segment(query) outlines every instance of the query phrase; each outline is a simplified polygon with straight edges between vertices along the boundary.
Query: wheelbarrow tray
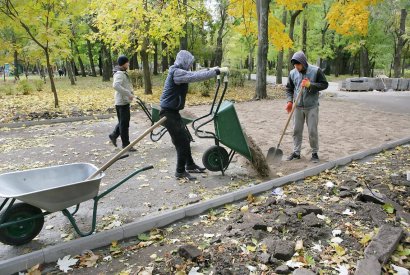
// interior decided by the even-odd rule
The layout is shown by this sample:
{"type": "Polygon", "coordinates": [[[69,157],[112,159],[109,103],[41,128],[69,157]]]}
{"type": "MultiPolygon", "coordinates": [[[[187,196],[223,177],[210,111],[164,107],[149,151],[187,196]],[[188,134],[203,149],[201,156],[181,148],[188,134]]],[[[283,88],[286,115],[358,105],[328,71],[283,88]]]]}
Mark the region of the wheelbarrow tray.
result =
{"type": "MultiPolygon", "coordinates": [[[[229,101],[223,101],[215,116],[214,123],[216,136],[217,136],[221,143],[237,152],[249,160],[252,160],[252,156],[247,142],[239,120],[233,103],[229,101]]],[[[217,111],[214,108],[213,112],[217,111]]]]}
{"type": "Polygon", "coordinates": [[[0,175],[0,197],[9,198],[14,198],[50,212],[55,212],[80,203],[95,197],[98,193],[101,179],[104,177],[104,172],[90,180],[86,179],[99,169],[92,164],[86,163],[74,163],[65,165],[55,166],[8,173],[0,175]]]}

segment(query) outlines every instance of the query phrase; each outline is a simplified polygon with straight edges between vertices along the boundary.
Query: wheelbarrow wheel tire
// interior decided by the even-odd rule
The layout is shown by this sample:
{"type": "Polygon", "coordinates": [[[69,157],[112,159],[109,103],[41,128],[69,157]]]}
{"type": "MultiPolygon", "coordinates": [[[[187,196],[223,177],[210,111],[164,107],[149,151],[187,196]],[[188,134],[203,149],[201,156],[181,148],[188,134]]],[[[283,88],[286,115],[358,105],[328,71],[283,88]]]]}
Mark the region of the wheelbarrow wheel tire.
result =
{"type": "MultiPolygon", "coordinates": [[[[28,243],[37,236],[40,232],[44,224],[44,216],[39,217],[39,218],[19,224],[11,225],[5,228],[0,229],[0,241],[5,244],[10,245],[22,245],[28,243]]],[[[12,205],[9,209],[3,210],[0,214],[0,224],[16,221],[29,218],[42,213],[42,210],[36,207],[26,203],[17,203],[12,205]]]]}
{"type": "Polygon", "coordinates": [[[213,171],[221,171],[221,157],[222,159],[223,169],[226,169],[229,164],[229,155],[227,151],[222,147],[215,145],[208,149],[204,152],[202,160],[203,164],[208,170],[213,171]]]}

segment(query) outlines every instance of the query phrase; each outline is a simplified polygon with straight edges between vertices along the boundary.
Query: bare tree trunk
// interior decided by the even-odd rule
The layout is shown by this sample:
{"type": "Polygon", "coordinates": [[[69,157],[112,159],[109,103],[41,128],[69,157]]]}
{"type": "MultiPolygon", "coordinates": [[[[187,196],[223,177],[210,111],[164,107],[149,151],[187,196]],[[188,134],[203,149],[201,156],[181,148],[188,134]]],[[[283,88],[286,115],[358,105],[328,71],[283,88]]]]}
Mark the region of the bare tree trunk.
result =
{"type": "Polygon", "coordinates": [[[308,56],[307,51],[307,31],[308,27],[307,18],[306,12],[305,12],[303,17],[302,34],[302,51],[306,54],[304,55],[308,56]]]}
{"type": "Polygon", "coordinates": [[[225,3],[220,3],[219,6],[220,19],[221,19],[219,28],[218,30],[218,34],[216,44],[215,55],[214,62],[214,66],[221,66],[222,61],[223,57],[223,39],[224,33],[223,33],[228,15],[227,10],[227,4],[225,3]]]}
{"type": "Polygon", "coordinates": [[[144,44],[142,51],[140,52],[142,65],[143,66],[144,82],[144,93],[147,94],[152,94],[152,88],[151,77],[149,67],[149,63],[148,54],[146,51],[146,47],[147,43],[145,41],[144,44]]]}
{"type": "Polygon", "coordinates": [[[95,68],[92,52],[91,42],[88,39],[87,41],[87,45],[88,55],[90,63],[91,69],[91,75],[94,77],[98,76],[97,75],[95,69],[95,68]]]}
{"type": "Polygon", "coordinates": [[[393,66],[394,70],[394,75],[395,79],[400,77],[401,65],[401,61],[402,61],[401,57],[403,49],[404,46],[407,41],[407,38],[405,41],[404,37],[406,24],[407,10],[405,9],[401,9],[400,22],[400,28],[396,34],[397,36],[397,41],[395,53],[393,66]]]}
{"type": "MultiPolygon", "coordinates": [[[[291,16],[289,31],[289,36],[292,41],[294,40],[294,30],[295,24],[297,17],[301,14],[302,10],[297,10],[299,11],[290,12],[291,16]]],[[[289,49],[288,59],[287,64],[288,62],[288,69],[289,71],[294,68],[290,61],[294,53],[294,51],[293,49],[289,49]]],[[[304,9],[306,6],[306,4],[304,4],[303,7],[304,9]]]]}
{"type": "Polygon", "coordinates": [[[52,67],[50,61],[49,53],[49,49],[45,47],[44,51],[45,51],[47,67],[49,77],[51,86],[51,89],[54,96],[54,104],[55,108],[58,108],[59,106],[59,102],[57,93],[54,81],[54,79],[52,67]]]}
{"type": "Polygon", "coordinates": [[[267,63],[268,43],[268,23],[269,5],[269,1],[263,0],[257,0],[258,29],[258,44],[257,67],[257,74],[256,78],[257,82],[256,89],[255,98],[262,99],[267,97],[266,84],[266,67],[267,63]]]}
{"type": "MultiPolygon", "coordinates": [[[[403,60],[402,64],[401,77],[404,78],[404,74],[406,66],[406,56],[407,55],[403,54],[403,60]]],[[[409,53],[409,50],[410,46],[408,43],[407,49],[407,53],[409,53]]]]}
{"type": "MultiPolygon", "coordinates": [[[[283,66],[284,50],[282,49],[278,54],[277,64],[276,71],[276,84],[282,84],[282,74],[283,66]]],[[[283,9],[282,18],[282,22],[286,27],[287,16],[287,12],[285,8],[283,9]]]]}
{"type": "Polygon", "coordinates": [[[157,43],[154,44],[155,48],[154,57],[153,72],[154,75],[158,75],[158,47],[157,43]]]}
{"type": "Polygon", "coordinates": [[[106,82],[110,81],[111,73],[112,70],[110,70],[111,65],[110,60],[111,60],[110,55],[107,49],[105,44],[103,43],[101,47],[102,57],[102,67],[103,77],[103,81],[106,82]]]}
{"type": "Polygon", "coordinates": [[[367,50],[363,45],[360,50],[360,76],[363,77],[369,77],[370,75],[370,64],[368,55],[368,51],[367,50]]]}
{"type": "MultiPolygon", "coordinates": [[[[165,72],[168,68],[169,67],[168,60],[168,54],[164,55],[162,53],[161,57],[162,55],[162,63],[161,61],[162,68],[162,72],[165,72]]],[[[167,48],[167,44],[163,42],[162,41],[161,47],[163,52],[167,48]]]]}
{"type": "Polygon", "coordinates": [[[187,11],[187,0],[183,0],[183,7],[184,15],[183,15],[185,20],[185,24],[183,28],[185,33],[183,37],[180,38],[180,50],[187,50],[188,48],[188,28],[187,11]]]}
{"type": "Polygon", "coordinates": [[[18,53],[16,49],[14,52],[14,76],[16,80],[17,80],[21,79],[19,78],[18,65],[18,53]]]}
{"type": "Polygon", "coordinates": [[[99,70],[99,74],[102,78],[103,74],[103,64],[102,59],[103,61],[103,56],[102,45],[99,53],[98,64],[99,70]]]}
{"type": "Polygon", "coordinates": [[[83,62],[81,58],[79,50],[77,44],[75,44],[75,48],[78,56],[78,61],[80,66],[81,74],[82,77],[86,77],[86,74],[83,62]]]}
{"type": "Polygon", "coordinates": [[[66,65],[67,71],[70,81],[71,85],[76,85],[76,84],[73,74],[72,67],[69,61],[67,59],[66,61],[66,65]]]}

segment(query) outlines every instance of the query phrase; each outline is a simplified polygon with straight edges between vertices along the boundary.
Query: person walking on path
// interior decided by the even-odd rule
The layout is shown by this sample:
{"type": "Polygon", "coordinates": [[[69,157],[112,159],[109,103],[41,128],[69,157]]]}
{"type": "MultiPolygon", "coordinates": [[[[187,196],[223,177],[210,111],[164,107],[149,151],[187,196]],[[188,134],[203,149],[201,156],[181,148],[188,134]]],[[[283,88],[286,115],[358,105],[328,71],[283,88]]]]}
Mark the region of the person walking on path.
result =
{"type": "MultiPolygon", "coordinates": [[[[115,105],[118,121],[117,125],[115,127],[113,132],[109,134],[109,138],[112,144],[117,148],[117,139],[120,135],[122,143],[122,148],[124,148],[130,144],[129,135],[130,111],[130,104],[134,97],[132,84],[127,72],[129,65],[129,61],[127,57],[122,55],[117,60],[118,65],[113,70],[113,87],[115,91],[115,105]]],[[[128,150],[133,152],[137,150],[132,147],[128,150]]]]}
{"type": "Polygon", "coordinates": [[[296,106],[294,113],[294,124],[293,137],[294,147],[293,152],[286,160],[300,159],[300,155],[302,142],[302,137],[305,119],[308,129],[310,146],[312,150],[312,154],[311,161],[315,162],[319,162],[319,158],[318,154],[319,148],[318,127],[319,115],[319,91],[326,89],[328,87],[328,83],[324,74],[319,67],[309,64],[305,55],[302,51],[298,51],[292,57],[291,62],[294,67],[294,69],[290,71],[286,88],[287,98],[287,104],[285,108],[288,113],[290,113],[294,103],[296,106]],[[299,102],[294,102],[300,92],[303,92],[300,98],[299,102]]]}
{"type": "Polygon", "coordinates": [[[203,173],[205,168],[196,165],[192,157],[189,134],[186,130],[179,111],[184,109],[186,97],[188,90],[188,83],[206,80],[214,77],[222,72],[229,72],[227,67],[206,69],[194,72],[189,71],[194,61],[194,56],[188,51],[182,50],[177,54],[174,65],[169,68],[169,72],[165,82],[162,94],[160,98],[160,117],[165,117],[167,118],[163,126],[168,130],[177,153],[177,162],[175,176],[177,178],[186,178],[190,180],[197,179],[189,173],[203,173]]]}

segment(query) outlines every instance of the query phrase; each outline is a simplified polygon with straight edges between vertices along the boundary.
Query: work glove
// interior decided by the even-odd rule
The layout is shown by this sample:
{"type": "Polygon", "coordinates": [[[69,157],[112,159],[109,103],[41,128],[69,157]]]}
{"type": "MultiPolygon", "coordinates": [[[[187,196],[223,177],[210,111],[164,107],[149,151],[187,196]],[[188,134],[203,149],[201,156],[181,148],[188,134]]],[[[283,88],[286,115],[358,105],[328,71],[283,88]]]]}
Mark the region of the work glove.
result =
{"type": "Polygon", "coordinates": [[[229,73],[229,68],[227,67],[222,67],[218,69],[221,71],[219,72],[224,73],[229,73]]]}
{"type": "Polygon", "coordinates": [[[309,88],[310,86],[310,82],[308,78],[306,78],[302,80],[301,86],[304,87],[309,88]]]}
{"type": "Polygon", "coordinates": [[[293,105],[293,104],[290,100],[285,107],[285,111],[286,109],[287,113],[290,113],[292,109],[293,105]]]}

